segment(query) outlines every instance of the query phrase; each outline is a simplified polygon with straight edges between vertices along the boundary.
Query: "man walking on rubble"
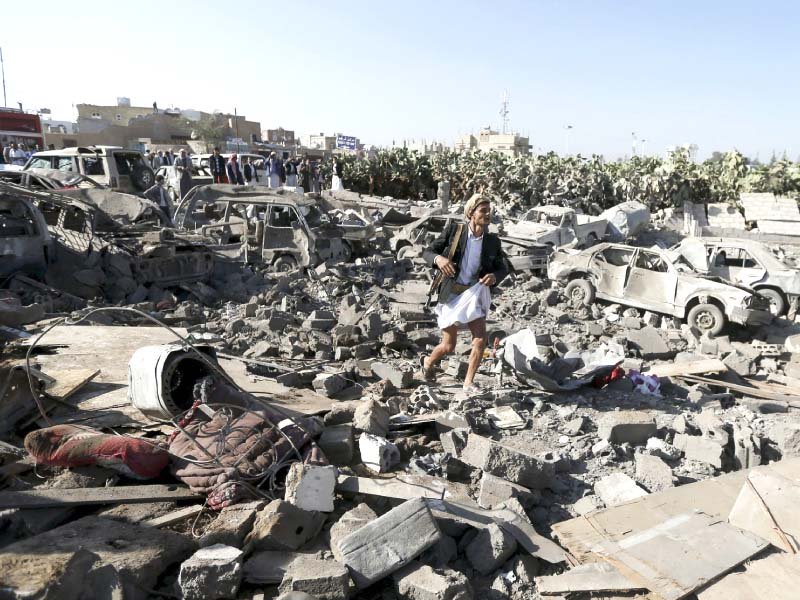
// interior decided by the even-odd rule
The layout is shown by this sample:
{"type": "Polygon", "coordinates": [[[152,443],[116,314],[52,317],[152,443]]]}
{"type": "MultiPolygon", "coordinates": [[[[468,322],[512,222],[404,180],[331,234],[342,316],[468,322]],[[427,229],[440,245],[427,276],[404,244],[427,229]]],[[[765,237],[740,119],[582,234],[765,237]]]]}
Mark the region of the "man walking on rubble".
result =
{"type": "Polygon", "coordinates": [[[472,383],[484,353],[486,333],[486,322],[491,302],[490,288],[496,286],[508,273],[507,262],[498,236],[487,231],[491,220],[491,202],[488,196],[475,194],[466,203],[464,209],[465,223],[458,223],[453,219],[448,226],[422,255],[428,264],[437,268],[444,277],[438,289],[438,302],[435,310],[439,327],[442,331],[442,340],[434,349],[429,357],[420,357],[421,376],[429,381],[433,379],[433,369],[444,356],[454,351],[459,329],[469,329],[472,335],[472,348],[467,372],[463,386],[464,392],[475,393],[481,390],[472,383]]]}
{"type": "Polygon", "coordinates": [[[226,166],[224,157],[220,153],[220,149],[216,146],[213,150],[213,154],[209,158],[209,169],[213,178],[213,183],[218,184],[228,182],[226,175],[226,166]]]}

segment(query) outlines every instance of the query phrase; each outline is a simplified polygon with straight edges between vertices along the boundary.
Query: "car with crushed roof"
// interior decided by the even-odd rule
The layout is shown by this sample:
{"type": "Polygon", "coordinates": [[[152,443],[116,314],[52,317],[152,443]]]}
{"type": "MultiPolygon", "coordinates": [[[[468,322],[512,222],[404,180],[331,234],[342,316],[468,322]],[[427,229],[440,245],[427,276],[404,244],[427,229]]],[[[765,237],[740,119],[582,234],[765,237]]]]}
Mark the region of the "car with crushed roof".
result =
{"type": "Polygon", "coordinates": [[[667,315],[683,320],[703,333],[718,335],[729,322],[747,326],[768,324],[772,318],[767,301],[748,288],[733,285],[716,278],[699,274],[686,262],[673,260],[668,252],[660,249],[635,247],[621,244],[602,243],[582,251],[561,250],[552,257],[548,270],[548,278],[565,284],[565,293],[571,301],[588,305],[597,299],[667,315]]]}
{"type": "Polygon", "coordinates": [[[704,238],[686,238],[672,248],[671,252],[678,253],[689,261],[696,270],[716,276],[731,283],[750,287],[769,301],[771,312],[777,316],[784,315],[792,305],[796,311],[800,295],[800,271],[779,258],[766,244],[753,240],[726,238],[704,238]]]}
{"type": "Polygon", "coordinates": [[[578,213],[573,208],[554,205],[543,205],[527,210],[517,222],[509,221],[504,227],[507,234],[516,238],[526,239],[548,245],[554,248],[570,245],[592,245],[604,239],[608,223],[604,218],[578,213]]]}

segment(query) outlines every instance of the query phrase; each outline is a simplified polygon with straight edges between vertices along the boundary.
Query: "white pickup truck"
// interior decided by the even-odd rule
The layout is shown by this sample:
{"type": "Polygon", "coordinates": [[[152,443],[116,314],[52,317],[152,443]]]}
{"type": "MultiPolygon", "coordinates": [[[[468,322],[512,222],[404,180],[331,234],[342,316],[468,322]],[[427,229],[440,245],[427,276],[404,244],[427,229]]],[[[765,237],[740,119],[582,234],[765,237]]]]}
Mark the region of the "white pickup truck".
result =
{"type": "Polygon", "coordinates": [[[607,225],[606,219],[576,213],[572,208],[550,205],[533,208],[527,211],[519,221],[506,225],[505,230],[508,235],[520,238],[527,239],[554,247],[559,247],[574,243],[579,244],[593,245],[605,237],[607,225]]]}

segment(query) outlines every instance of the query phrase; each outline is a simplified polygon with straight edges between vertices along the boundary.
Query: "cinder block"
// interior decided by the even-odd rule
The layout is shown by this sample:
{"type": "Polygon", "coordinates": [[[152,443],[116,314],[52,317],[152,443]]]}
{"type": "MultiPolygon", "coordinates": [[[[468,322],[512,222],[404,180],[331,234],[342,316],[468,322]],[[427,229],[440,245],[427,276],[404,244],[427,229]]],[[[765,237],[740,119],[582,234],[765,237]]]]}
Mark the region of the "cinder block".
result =
{"type": "Polygon", "coordinates": [[[348,571],[343,565],[336,561],[319,559],[312,555],[304,555],[295,559],[289,566],[279,588],[279,592],[286,594],[293,592],[304,592],[320,600],[346,600],[349,595],[349,587],[350,579],[348,571]]]}
{"type": "Polygon", "coordinates": [[[326,466],[306,465],[296,461],[291,466],[287,475],[285,485],[285,500],[294,505],[304,510],[311,511],[332,512],[334,508],[335,488],[338,472],[336,466],[326,466]]]}
{"type": "Polygon", "coordinates": [[[325,516],[318,512],[306,511],[282,500],[276,499],[268,504],[264,509],[257,514],[253,527],[245,543],[257,550],[296,550],[319,533],[325,520],[325,516]]]}
{"type": "Polygon", "coordinates": [[[366,433],[363,433],[359,439],[359,446],[362,463],[371,470],[378,473],[382,473],[390,471],[400,460],[400,453],[398,449],[395,445],[384,438],[366,433]]]}
{"type": "Polygon", "coordinates": [[[470,433],[467,442],[459,458],[466,463],[490,474],[533,489],[542,489],[549,486],[552,482],[554,471],[552,463],[519,450],[495,442],[487,438],[470,433]]]}
{"type": "Polygon", "coordinates": [[[235,599],[242,580],[242,563],[243,553],[240,549],[220,544],[216,544],[199,550],[181,565],[178,580],[184,600],[192,600],[235,599]]]}
{"type": "Polygon", "coordinates": [[[420,498],[409,500],[341,540],[339,544],[339,550],[357,588],[364,588],[405,566],[420,554],[441,540],[442,534],[425,501],[420,498]]]}

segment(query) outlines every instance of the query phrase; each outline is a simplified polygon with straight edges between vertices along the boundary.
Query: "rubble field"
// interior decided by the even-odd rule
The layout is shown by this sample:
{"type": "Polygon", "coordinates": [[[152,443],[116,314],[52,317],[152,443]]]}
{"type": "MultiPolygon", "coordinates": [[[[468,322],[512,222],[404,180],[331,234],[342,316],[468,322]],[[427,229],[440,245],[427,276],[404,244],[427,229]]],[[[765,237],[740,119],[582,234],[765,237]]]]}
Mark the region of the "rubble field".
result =
{"type": "MultiPolygon", "coordinates": [[[[577,245],[595,246],[599,221],[554,254],[526,234],[536,223],[518,220],[507,243],[514,270],[494,291],[485,354],[475,381],[481,391],[468,394],[461,389],[471,345],[465,333],[428,382],[420,377],[418,360],[440,341],[434,314],[425,307],[432,274],[418,251],[442,228],[440,200],[410,202],[345,193],[300,196],[290,189],[254,194],[217,185],[198,190],[178,226],[167,228],[146,208],[109,211],[125,194],[99,202],[0,184],[0,218],[14,224],[35,250],[5,273],[0,300],[0,598],[431,600],[620,598],[792,599],[800,571],[800,418],[800,335],[796,297],[787,291],[780,314],[769,314],[767,298],[714,279],[766,322],[745,326],[728,320],[719,334],[688,318],[691,300],[668,310],[632,306],[633,288],[616,303],[596,280],[590,297],[575,292],[575,278],[547,278],[559,261],[577,260],[577,245]],[[269,210],[303,223],[275,225],[269,210]],[[278,245],[268,235],[273,224],[285,236],[278,245]]],[[[614,227],[633,256],[664,256],[682,237],[678,216],[663,213],[628,232],[622,209],[614,227]]],[[[792,268],[800,246],[788,243],[767,249],[792,268]]],[[[498,205],[497,230],[515,217],[498,205]]],[[[692,282],[709,275],[680,270],[692,282]]],[[[714,304],[705,290],[700,305],[714,304]]]]}

